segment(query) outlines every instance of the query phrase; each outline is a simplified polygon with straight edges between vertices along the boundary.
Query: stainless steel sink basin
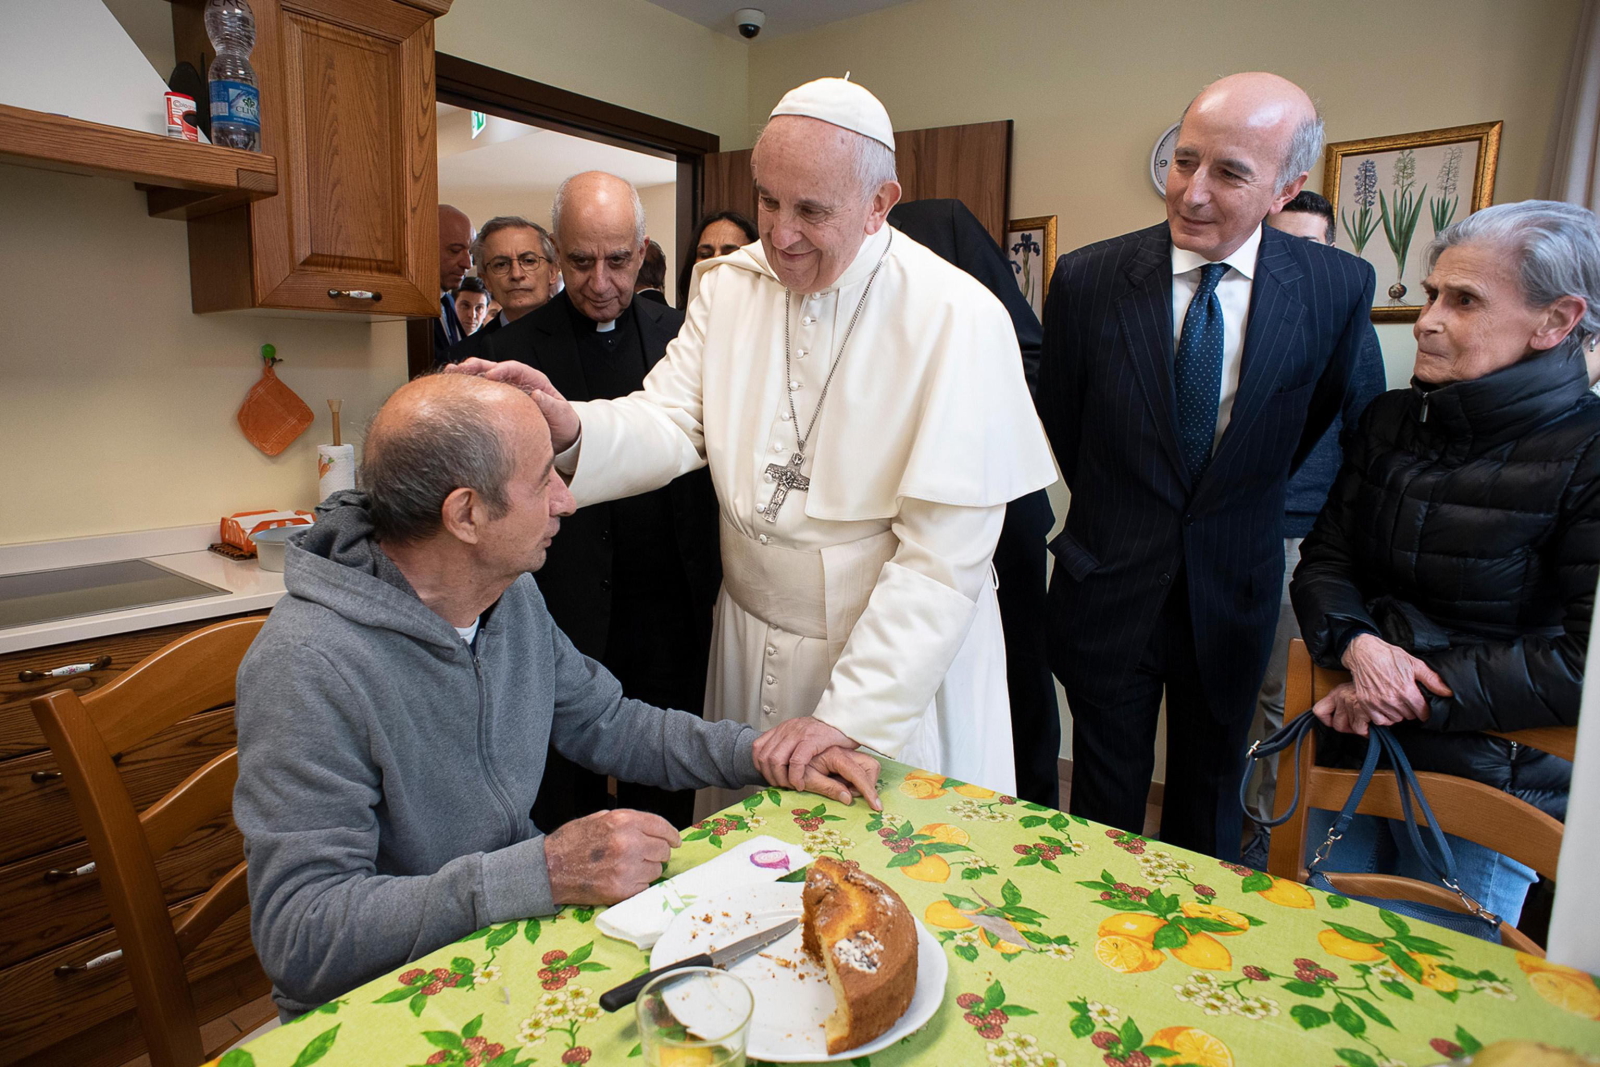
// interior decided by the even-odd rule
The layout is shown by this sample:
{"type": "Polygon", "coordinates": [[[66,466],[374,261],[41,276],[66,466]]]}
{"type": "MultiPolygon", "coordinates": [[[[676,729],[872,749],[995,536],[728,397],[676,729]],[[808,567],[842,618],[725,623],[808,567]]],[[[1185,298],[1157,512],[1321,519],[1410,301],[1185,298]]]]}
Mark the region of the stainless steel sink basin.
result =
{"type": "Polygon", "coordinates": [[[0,576],[0,630],[115,611],[228,594],[228,590],[174,572],[149,560],[138,559],[0,576]]]}

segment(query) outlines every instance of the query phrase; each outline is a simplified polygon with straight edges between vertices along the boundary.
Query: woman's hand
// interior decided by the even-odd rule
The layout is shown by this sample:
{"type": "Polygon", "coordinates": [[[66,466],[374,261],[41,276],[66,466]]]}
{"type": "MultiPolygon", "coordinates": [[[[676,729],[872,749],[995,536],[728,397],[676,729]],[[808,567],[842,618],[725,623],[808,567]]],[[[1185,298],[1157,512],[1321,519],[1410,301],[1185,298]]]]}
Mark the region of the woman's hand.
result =
{"type": "Polygon", "coordinates": [[[1352,681],[1337,687],[1317,704],[1318,709],[1329,704],[1327,714],[1318,711],[1319,719],[1336,729],[1341,728],[1329,719],[1337,716],[1335,708],[1344,709],[1344,720],[1353,725],[1359,720],[1359,728],[1343,730],[1366,736],[1366,722],[1389,726],[1407,719],[1425,721],[1429,716],[1428,700],[1421,687],[1441,696],[1452,696],[1453,692],[1436,672],[1421,660],[1371,634],[1361,634],[1350,642],[1341,660],[1352,675],[1352,681]]]}

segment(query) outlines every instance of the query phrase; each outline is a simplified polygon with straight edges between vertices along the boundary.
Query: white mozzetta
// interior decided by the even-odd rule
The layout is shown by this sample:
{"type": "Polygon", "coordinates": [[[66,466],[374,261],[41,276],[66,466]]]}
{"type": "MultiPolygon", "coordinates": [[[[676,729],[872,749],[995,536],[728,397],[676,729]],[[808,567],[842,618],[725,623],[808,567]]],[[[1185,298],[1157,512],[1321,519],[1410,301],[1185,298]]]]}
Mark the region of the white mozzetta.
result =
{"type": "Polygon", "coordinates": [[[98,614],[0,630],[0,654],[193,621],[199,624],[209,619],[272,607],[284,593],[283,574],[262,571],[254,561],[235,562],[208,551],[205,547],[218,538],[215,524],[107,536],[0,546],[0,575],[129,559],[145,558],[180,574],[226,589],[228,594],[98,614]]]}

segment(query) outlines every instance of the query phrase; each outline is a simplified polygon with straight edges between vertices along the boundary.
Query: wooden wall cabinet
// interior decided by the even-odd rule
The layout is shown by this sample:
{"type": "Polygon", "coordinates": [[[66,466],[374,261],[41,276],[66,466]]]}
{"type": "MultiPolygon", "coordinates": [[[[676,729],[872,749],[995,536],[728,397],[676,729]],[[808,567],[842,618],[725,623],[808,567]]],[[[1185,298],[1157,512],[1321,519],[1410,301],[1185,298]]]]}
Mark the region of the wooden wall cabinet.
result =
{"type": "MultiPolygon", "coordinates": [[[[108,683],[154,651],[206,623],[193,622],[0,655],[0,1061],[0,1065],[68,1062],[83,1067],[117,1067],[145,1051],[130,986],[120,960],[82,968],[118,947],[79,819],[28,705],[34,696],[65,687],[86,692],[108,683]],[[110,658],[106,666],[70,677],[22,681],[21,673],[110,658]]],[[[118,766],[138,806],[156,800],[213,757],[237,744],[232,705],[200,712],[120,754],[118,766]]],[[[241,912],[210,934],[185,967],[202,1019],[218,1017],[265,994],[270,985],[258,963],[249,937],[248,912],[241,912]]],[[[243,857],[242,837],[230,817],[200,827],[158,862],[170,906],[185,907],[243,857]]]]}
{"type": "MultiPolygon", "coordinates": [[[[450,0],[252,0],[258,34],[251,58],[262,94],[262,151],[277,158],[278,195],[188,221],[193,311],[200,312],[260,308],[291,312],[334,311],[388,317],[437,315],[437,180],[433,19],[448,10],[450,0]]],[[[205,70],[212,56],[199,5],[173,3],[177,54],[205,70]]],[[[159,194],[151,193],[152,214],[166,206],[159,194]]]]}

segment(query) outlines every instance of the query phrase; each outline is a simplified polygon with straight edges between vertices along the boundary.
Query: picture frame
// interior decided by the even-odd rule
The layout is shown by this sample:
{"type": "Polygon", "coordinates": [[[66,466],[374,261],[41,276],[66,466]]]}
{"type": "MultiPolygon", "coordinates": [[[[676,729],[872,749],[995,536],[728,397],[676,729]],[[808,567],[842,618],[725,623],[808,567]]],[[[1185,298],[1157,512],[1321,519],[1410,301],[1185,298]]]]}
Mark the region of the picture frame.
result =
{"type": "Polygon", "coordinates": [[[1008,223],[1003,251],[1011,265],[1018,284],[1029,304],[1042,321],[1043,308],[1057,257],[1057,215],[1013,219],[1008,223]]]}
{"type": "Polygon", "coordinates": [[[1331,143],[1326,148],[1323,194],[1333,206],[1336,224],[1335,246],[1369,261],[1378,273],[1371,319],[1375,322],[1415,322],[1426,301],[1420,284],[1426,273],[1425,248],[1440,229],[1491,204],[1503,121],[1496,121],[1406,134],[1331,143]],[[1463,189],[1463,178],[1471,174],[1470,187],[1463,189]]]}

